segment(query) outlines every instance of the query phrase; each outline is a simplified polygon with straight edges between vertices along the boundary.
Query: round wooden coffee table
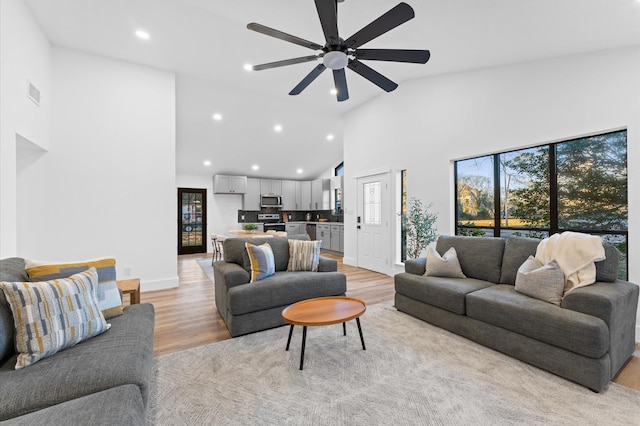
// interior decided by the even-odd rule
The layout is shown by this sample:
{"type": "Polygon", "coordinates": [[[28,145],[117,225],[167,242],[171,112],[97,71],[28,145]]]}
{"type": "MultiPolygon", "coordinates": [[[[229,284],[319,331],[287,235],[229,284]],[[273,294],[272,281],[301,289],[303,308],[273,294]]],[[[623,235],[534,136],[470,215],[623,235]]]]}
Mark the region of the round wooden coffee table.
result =
{"type": "Polygon", "coordinates": [[[283,310],[282,315],[283,320],[291,325],[290,327],[286,349],[289,350],[294,325],[303,326],[302,346],[300,364],[300,370],[303,370],[307,326],[319,326],[343,323],[343,334],[346,335],[346,322],[351,320],[356,319],[363,350],[366,350],[359,318],[366,310],[366,306],[364,302],[355,298],[341,297],[319,297],[298,302],[291,305],[283,310]]]}

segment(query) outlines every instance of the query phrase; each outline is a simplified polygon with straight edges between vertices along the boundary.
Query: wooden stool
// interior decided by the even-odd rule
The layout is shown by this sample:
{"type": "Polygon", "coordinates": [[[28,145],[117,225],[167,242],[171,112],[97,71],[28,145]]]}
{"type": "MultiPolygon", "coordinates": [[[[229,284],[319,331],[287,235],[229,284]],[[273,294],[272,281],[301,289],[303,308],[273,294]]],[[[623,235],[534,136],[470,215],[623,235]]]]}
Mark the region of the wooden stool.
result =
{"type": "Polygon", "coordinates": [[[227,239],[224,236],[216,234],[212,234],[211,237],[213,248],[212,266],[215,261],[224,259],[223,258],[222,254],[222,250],[223,242],[227,239]]]}

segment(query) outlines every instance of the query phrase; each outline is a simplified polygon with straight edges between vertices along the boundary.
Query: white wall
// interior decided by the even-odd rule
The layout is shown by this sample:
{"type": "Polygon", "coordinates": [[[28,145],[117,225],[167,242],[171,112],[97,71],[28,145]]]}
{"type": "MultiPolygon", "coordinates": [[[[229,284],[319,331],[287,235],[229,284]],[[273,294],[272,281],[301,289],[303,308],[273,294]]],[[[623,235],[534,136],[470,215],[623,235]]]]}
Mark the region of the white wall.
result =
{"type": "Polygon", "coordinates": [[[18,255],[28,258],[63,261],[110,255],[116,257],[118,278],[126,278],[125,270],[130,268],[130,276],[141,278],[143,291],[178,286],[177,272],[175,146],[175,76],[171,73],[56,47],[52,51],[52,79],[53,95],[49,152],[22,166],[18,173],[18,255]]]}
{"type": "Polygon", "coordinates": [[[0,258],[15,256],[17,252],[17,192],[16,183],[17,163],[22,152],[29,157],[30,151],[45,150],[49,148],[49,134],[51,103],[51,61],[50,44],[23,2],[19,0],[3,0],[0,4],[0,171],[0,258]],[[28,80],[41,91],[40,107],[26,97],[28,80]]]}
{"type": "Polygon", "coordinates": [[[242,195],[234,194],[213,194],[213,177],[207,177],[192,175],[177,175],[177,188],[184,188],[207,189],[207,229],[205,232],[207,239],[207,252],[212,253],[212,246],[209,239],[211,233],[224,234],[229,230],[240,229],[237,216],[237,211],[243,208],[243,199],[242,195]]]}
{"type": "Polygon", "coordinates": [[[442,76],[402,83],[395,92],[383,95],[348,114],[345,121],[345,193],[354,195],[346,197],[345,232],[345,263],[355,264],[358,260],[355,228],[355,177],[360,172],[377,168],[408,171],[408,195],[434,204],[434,211],[439,212],[438,229],[441,234],[454,233],[454,201],[452,164],[453,160],[571,138],[621,128],[628,128],[629,275],[630,281],[640,284],[640,267],[637,261],[640,249],[640,125],[640,48],[636,47],[442,76]]]}

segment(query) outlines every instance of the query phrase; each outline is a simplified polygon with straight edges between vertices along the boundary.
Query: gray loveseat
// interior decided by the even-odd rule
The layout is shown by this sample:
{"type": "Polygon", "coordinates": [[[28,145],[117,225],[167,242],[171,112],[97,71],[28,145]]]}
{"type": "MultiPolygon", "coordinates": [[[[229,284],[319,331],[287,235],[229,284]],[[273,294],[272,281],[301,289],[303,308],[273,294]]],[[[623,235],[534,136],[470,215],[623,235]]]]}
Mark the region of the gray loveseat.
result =
{"type": "MultiPolygon", "coordinates": [[[[124,308],[124,314],[107,320],[112,327],[102,334],[43,359],[32,365],[18,370],[13,369],[16,363],[13,316],[4,295],[0,289],[0,423],[4,425],[102,425],[107,424],[130,425],[145,425],[145,414],[148,400],[153,358],[154,309],[152,304],[139,304],[124,308]]],[[[22,258],[0,259],[0,281],[28,281],[22,258]]]]}
{"type": "Polygon", "coordinates": [[[539,240],[518,237],[500,238],[485,238],[454,236],[440,236],[435,248],[442,256],[451,246],[456,248],[462,271],[468,278],[448,278],[424,276],[426,258],[408,260],[405,264],[405,272],[395,275],[395,307],[399,310],[599,392],[604,389],[634,351],[635,341],[635,326],[639,289],[637,285],[617,279],[619,254],[613,246],[605,246],[606,260],[596,263],[597,283],[573,290],[565,295],[560,306],[527,296],[516,291],[514,285],[519,266],[531,255],[535,255],[539,240]]]}
{"type": "MultiPolygon", "coordinates": [[[[224,260],[214,262],[215,300],[217,308],[230,333],[234,337],[283,325],[285,324],[281,317],[282,310],[291,304],[306,299],[325,296],[341,296],[346,294],[346,276],[337,271],[337,261],[320,256],[319,272],[288,272],[289,252],[289,239],[285,237],[229,238],[223,244],[224,260]],[[270,243],[273,252],[275,263],[275,274],[254,283],[250,283],[250,265],[245,246],[246,241],[256,245],[270,243]]],[[[307,234],[296,239],[309,239],[307,234]]]]}

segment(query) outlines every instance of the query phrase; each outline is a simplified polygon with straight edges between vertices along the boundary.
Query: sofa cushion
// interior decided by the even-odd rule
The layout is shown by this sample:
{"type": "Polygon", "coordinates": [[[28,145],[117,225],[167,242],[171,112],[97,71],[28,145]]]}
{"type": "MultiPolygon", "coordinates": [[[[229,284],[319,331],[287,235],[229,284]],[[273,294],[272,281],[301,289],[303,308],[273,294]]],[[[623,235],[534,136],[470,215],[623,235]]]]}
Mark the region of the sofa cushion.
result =
{"type": "Polygon", "coordinates": [[[245,243],[248,242],[254,245],[260,245],[268,242],[273,251],[276,271],[286,271],[289,259],[289,246],[287,237],[281,237],[275,236],[273,237],[237,238],[227,238],[223,244],[223,252],[224,260],[229,263],[235,263],[243,267],[249,272],[251,268],[249,258],[246,251],[245,243]]]}
{"type": "Polygon", "coordinates": [[[401,273],[394,276],[395,287],[395,291],[412,299],[438,307],[454,313],[463,315],[466,311],[465,302],[465,297],[467,294],[492,285],[494,285],[486,281],[469,278],[452,278],[420,276],[409,273],[401,273]]]}
{"type": "Polygon", "coordinates": [[[532,255],[519,267],[514,289],[520,293],[560,306],[564,289],[564,275],[557,262],[554,260],[544,265],[532,255]]]}
{"type": "MultiPolygon", "coordinates": [[[[15,347],[14,338],[15,330],[12,312],[7,301],[3,291],[0,288],[0,365],[7,358],[15,354],[15,347]]],[[[15,257],[0,260],[0,281],[17,282],[23,282],[28,281],[28,276],[26,273],[24,259],[15,257]]]]}
{"type": "Polygon", "coordinates": [[[615,246],[608,244],[603,245],[605,252],[605,259],[601,261],[595,262],[596,270],[596,281],[605,282],[614,282],[618,279],[619,259],[620,254],[615,246]]]}
{"type": "Polygon", "coordinates": [[[57,263],[27,260],[25,268],[31,282],[46,281],[54,279],[65,278],[69,277],[74,274],[85,271],[92,267],[96,268],[98,276],[98,280],[97,295],[100,308],[105,318],[108,319],[122,314],[123,309],[121,296],[116,281],[116,262],[115,258],[105,257],[89,260],[57,263]]]}
{"type": "Polygon", "coordinates": [[[15,327],[15,342],[18,353],[15,369],[24,368],[58,352],[104,332],[110,327],[106,322],[99,308],[96,293],[98,278],[94,267],[87,271],[76,274],[68,278],[34,283],[2,282],[0,284],[12,309],[15,327]]]}
{"type": "Polygon", "coordinates": [[[287,270],[292,272],[305,271],[317,272],[319,264],[321,241],[311,241],[289,240],[289,261],[287,270]]]}
{"type": "Polygon", "coordinates": [[[485,237],[447,236],[443,235],[438,238],[436,245],[436,249],[442,256],[450,247],[455,247],[463,273],[468,277],[488,281],[492,283],[500,283],[501,266],[505,242],[503,238],[485,237]]]}
{"type": "Polygon", "coordinates": [[[511,236],[505,240],[505,246],[502,261],[500,280],[500,284],[515,284],[517,273],[520,266],[527,260],[529,256],[535,256],[538,245],[540,241],[539,239],[511,236]]]}
{"type": "Polygon", "coordinates": [[[441,256],[436,250],[429,246],[428,248],[426,259],[425,271],[424,275],[427,276],[446,277],[453,278],[466,278],[461,269],[455,248],[453,246],[441,256]]]}
{"type": "Polygon", "coordinates": [[[252,283],[263,279],[275,273],[274,255],[270,245],[266,243],[259,246],[252,245],[251,243],[245,243],[246,251],[249,257],[250,263],[250,272],[251,276],[250,281],[252,283]]]}
{"type": "Polygon", "coordinates": [[[504,284],[490,287],[468,294],[466,298],[467,316],[487,323],[567,350],[591,358],[599,358],[606,354],[609,348],[609,329],[604,321],[596,317],[573,311],[518,293],[513,286],[504,284]]]}
{"type": "Polygon", "coordinates": [[[50,356],[27,368],[15,370],[16,355],[0,366],[0,421],[122,385],[133,384],[139,388],[145,407],[148,400],[153,354],[154,309],[152,304],[137,304],[125,308],[123,314],[110,320],[112,328],[107,332],[50,356]]]}
{"type": "Polygon", "coordinates": [[[251,284],[238,285],[229,289],[228,294],[228,310],[233,315],[239,315],[272,308],[291,304],[306,299],[324,296],[336,296],[346,294],[346,276],[338,272],[292,272],[280,271],[260,281],[259,285],[251,284]]]}
{"type": "Polygon", "coordinates": [[[143,401],[138,387],[134,385],[125,385],[113,388],[68,401],[8,420],[2,424],[8,426],[59,425],[145,425],[145,411],[143,401]]]}

